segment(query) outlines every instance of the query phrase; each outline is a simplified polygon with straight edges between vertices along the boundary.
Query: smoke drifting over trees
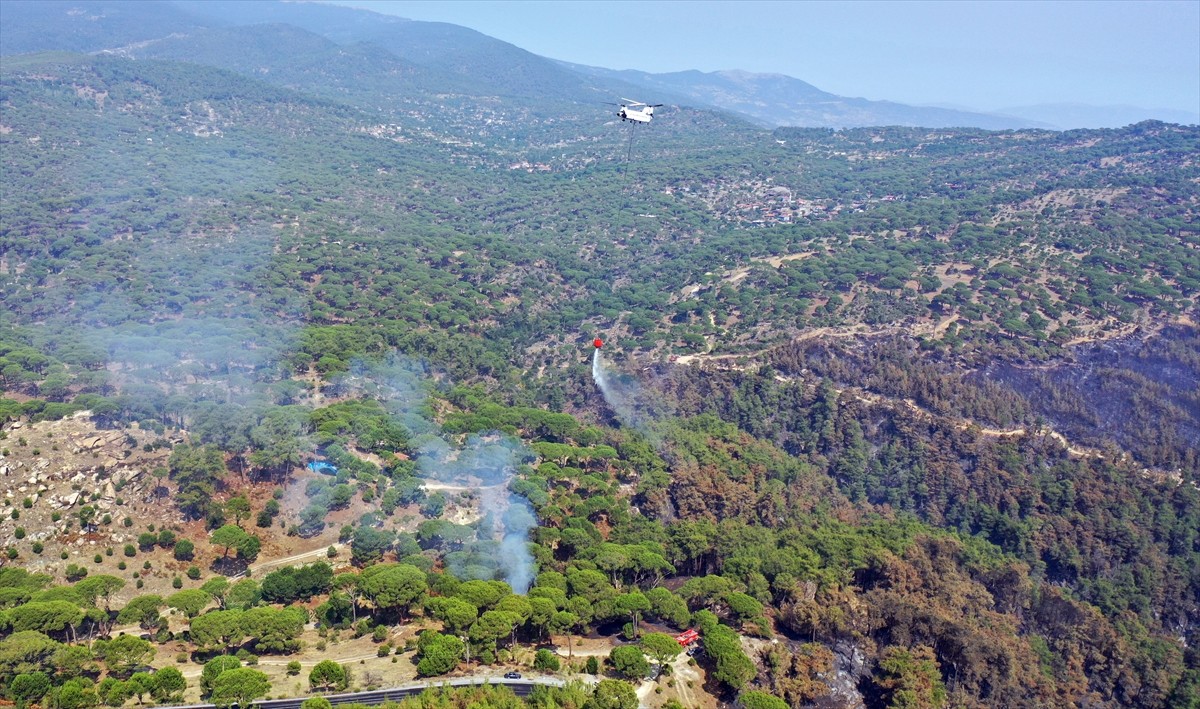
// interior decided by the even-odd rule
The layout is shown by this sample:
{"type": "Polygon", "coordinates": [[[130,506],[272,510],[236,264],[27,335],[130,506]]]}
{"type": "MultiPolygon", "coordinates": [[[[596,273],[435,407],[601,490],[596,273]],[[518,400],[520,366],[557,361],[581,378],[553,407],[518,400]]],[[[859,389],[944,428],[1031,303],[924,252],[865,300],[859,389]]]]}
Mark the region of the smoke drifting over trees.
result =
{"type": "Polygon", "coordinates": [[[646,391],[634,377],[618,371],[603,359],[600,349],[596,349],[593,356],[592,369],[593,379],[616,418],[622,426],[636,431],[661,449],[662,439],[661,433],[655,430],[655,422],[663,417],[666,412],[655,411],[655,406],[663,406],[666,402],[660,401],[651,402],[647,397],[646,391]]]}
{"type": "Polygon", "coordinates": [[[527,499],[509,489],[520,465],[533,461],[537,457],[516,439],[498,432],[470,436],[460,444],[448,439],[427,408],[427,394],[435,376],[424,364],[396,354],[380,362],[358,362],[342,384],[346,390],[379,399],[395,419],[411,433],[416,469],[421,477],[475,493],[481,516],[477,532],[478,542],[472,555],[447,554],[446,564],[457,577],[465,579],[491,579],[496,569],[518,594],[527,591],[535,575],[533,559],[528,549],[529,534],[537,525],[536,516],[527,499]],[[480,553],[492,563],[478,563],[480,553]]]}

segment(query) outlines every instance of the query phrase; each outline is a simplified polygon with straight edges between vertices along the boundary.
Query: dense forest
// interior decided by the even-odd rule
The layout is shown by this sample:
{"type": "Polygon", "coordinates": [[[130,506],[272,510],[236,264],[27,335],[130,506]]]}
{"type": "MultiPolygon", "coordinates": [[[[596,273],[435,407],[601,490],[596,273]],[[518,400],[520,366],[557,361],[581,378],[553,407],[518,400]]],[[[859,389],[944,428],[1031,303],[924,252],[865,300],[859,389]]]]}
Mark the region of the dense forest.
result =
{"type": "MultiPolygon", "coordinates": [[[[520,699],[502,687],[428,693],[402,707],[515,706],[612,709],[642,706],[1081,706],[1196,707],[1200,689],[1200,342],[1195,321],[1200,279],[1200,128],[1147,122],[1116,130],[757,129],[719,113],[672,105],[652,125],[631,127],[571,96],[542,105],[484,91],[486,73],[439,95],[455,66],[417,66],[381,44],[346,45],[277,25],[189,34],[119,54],[7,55],[0,71],[0,324],[0,465],[10,495],[0,511],[0,693],[14,702],[62,709],[200,700],[236,706],[260,697],[381,686],[376,668],[408,663],[419,678],[519,667],[568,680],[520,699]],[[305,653],[334,653],[342,642],[366,642],[382,664],[365,670],[305,653]],[[672,636],[693,627],[704,647],[690,658],[672,636]],[[617,394],[598,392],[593,371],[615,374],[617,394]],[[255,69],[289,51],[295,59],[274,73],[255,69]],[[285,549],[319,554],[273,567],[285,549]],[[611,650],[575,655],[586,639],[611,650]]],[[[522,74],[529,88],[562,76],[522,74]]]]}

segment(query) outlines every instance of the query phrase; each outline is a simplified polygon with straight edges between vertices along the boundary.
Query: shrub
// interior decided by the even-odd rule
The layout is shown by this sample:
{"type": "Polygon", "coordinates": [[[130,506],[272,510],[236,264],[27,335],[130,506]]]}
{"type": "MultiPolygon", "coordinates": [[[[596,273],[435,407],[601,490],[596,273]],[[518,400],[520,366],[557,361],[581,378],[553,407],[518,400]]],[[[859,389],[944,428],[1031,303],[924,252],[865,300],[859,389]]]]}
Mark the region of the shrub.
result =
{"type": "Polygon", "coordinates": [[[645,676],[649,671],[649,664],[646,660],[640,647],[633,645],[624,645],[613,648],[609,655],[610,661],[618,675],[631,680],[636,680],[645,676]]]}
{"type": "Polygon", "coordinates": [[[137,544],[142,551],[151,551],[157,543],[158,539],[158,536],[150,532],[146,532],[138,535],[137,544]]]}
{"type": "Polygon", "coordinates": [[[557,656],[548,649],[543,648],[536,651],[533,665],[535,669],[553,671],[559,671],[561,664],[557,656]]]}
{"type": "Polygon", "coordinates": [[[173,554],[174,558],[179,561],[189,561],[193,559],[195,546],[193,542],[186,539],[182,539],[175,543],[173,554]]]}
{"type": "Polygon", "coordinates": [[[349,674],[344,666],[331,660],[325,660],[318,663],[309,673],[310,688],[329,690],[329,689],[344,690],[349,684],[349,674]]]}
{"type": "MultiPolygon", "coordinates": [[[[787,709],[789,705],[784,701],[774,696],[762,691],[748,691],[742,693],[739,697],[740,703],[747,709],[787,709]]],[[[894,707],[899,704],[893,704],[894,707]]]]}

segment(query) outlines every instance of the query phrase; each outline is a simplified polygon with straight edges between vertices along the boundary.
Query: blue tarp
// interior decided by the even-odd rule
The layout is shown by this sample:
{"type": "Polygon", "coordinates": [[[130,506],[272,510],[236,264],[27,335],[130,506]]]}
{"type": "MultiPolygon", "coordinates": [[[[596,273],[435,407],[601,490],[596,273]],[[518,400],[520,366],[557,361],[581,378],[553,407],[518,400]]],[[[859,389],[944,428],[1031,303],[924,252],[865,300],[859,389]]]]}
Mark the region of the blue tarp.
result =
{"type": "Polygon", "coordinates": [[[338,471],[337,467],[326,461],[312,461],[305,466],[311,471],[331,475],[336,475],[338,471]]]}

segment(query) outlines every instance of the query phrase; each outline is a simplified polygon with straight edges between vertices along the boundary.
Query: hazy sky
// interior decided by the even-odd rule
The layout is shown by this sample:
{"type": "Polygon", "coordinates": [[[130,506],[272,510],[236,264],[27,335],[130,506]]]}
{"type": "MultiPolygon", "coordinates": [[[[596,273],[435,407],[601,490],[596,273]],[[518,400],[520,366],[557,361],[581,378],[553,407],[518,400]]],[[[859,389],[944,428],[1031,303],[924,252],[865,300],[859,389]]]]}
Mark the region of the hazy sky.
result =
{"type": "Polygon", "coordinates": [[[343,4],[419,20],[447,22],[469,27],[540,55],[588,65],[655,72],[734,69],[791,75],[835,94],[920,104],[954,105],[986,110],[1041,103],[1122,104],[1200,112],[1200,0],[1077,1],[1049,2],[992,0],[791,2],[752,0],[721,2],[643,0],[639,2],[455,0],[337,0],[343,4]]]}

